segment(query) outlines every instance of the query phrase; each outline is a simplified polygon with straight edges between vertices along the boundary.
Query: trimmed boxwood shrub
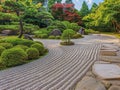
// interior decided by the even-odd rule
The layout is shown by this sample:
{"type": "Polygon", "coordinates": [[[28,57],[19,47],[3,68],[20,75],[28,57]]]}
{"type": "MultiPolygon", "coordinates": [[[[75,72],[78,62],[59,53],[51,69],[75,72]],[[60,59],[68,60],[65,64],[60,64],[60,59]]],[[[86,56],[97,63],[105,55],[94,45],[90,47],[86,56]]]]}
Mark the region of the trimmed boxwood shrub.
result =
{"type": "Polygon", "coordinates": [[[5,49],[3,46],[0,46],[0,57],[2,53],[5,49]]]}
{"type": "Polygon", "coordinates": [[[26,51],[28,55],[28,59],[30,60],[31,59],[35,59],[39,58],[39,51],[35,48],[28,48],[26,51]]]}
{"type": "Polygon", "coordinates": [[[13,47],[14,46],[10,43],[0,43],[0,46],[2,46],[7,49],[9,49],[13,47]]]}
{"type": "Polygon", "coordinates": [[[19,48],[13,48],[5,50],[4,50],[2,54],[1,55],[1,63],[6,66],[8,67],[13,66],[19,65],[24,63],[25,61],[26,59],[27,61],[27,53],[23,50],[19,48]]]}
{"type": "Polygon", "coordinates": [[[82,38],[82,35],[78,33],[76,35],[75,33],[72,37],[72,38],[77,39],[78,38],[82,38]]]}
{"type": "Polygon", "coordinates": [[[30,46],[33,48],[36,48],[39,52],[40,55],[44,54],[44,46],[43,46],[40,44],[36,43],[30,46]]]}
{"type": "Polygon", "coordinates": [[[24,50],[25,52],[28,48],[30,48],[24,45],[17,45],[13,48],[20,48],[24,50]]]}
{"type": "Polygon", "coordinates": [[[13,46],[18,45],[24,45],[29,47],[36,42],[33,41],[24,39],[17,38],[15,37],[11,37],[9,38],[5,38],[1,40],[0,41],[1,42],[5,42],[13,44],[13,46]]]}
{"type": "Polygon", "coordinates": [[[46,34],[42,34],[40,35],[42,39],[48,38],[48,35],[46,34]]]}
{"type": "Polygon", "coordinates": [[[47,38],[51,39],[55,39],[55,36],[52,35],[47,38]]]}
{"type": "Polygon", "coordinates": [[[61,36],[56,36],[56,39],[61,39],[61,36]]]}
{"type": "Polygon", "coordinates": [[[42,42],[38,41],[35,41],[35,43],[42,44],[40,45],[44,46],[42,42]]]}

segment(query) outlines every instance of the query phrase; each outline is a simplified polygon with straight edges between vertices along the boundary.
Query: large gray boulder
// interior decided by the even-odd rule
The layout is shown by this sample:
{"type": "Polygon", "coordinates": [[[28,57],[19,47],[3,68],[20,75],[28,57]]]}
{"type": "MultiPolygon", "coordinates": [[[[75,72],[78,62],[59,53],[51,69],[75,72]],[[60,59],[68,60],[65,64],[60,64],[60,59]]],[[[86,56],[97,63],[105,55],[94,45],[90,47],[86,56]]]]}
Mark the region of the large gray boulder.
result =
{"type": "Polygon", "coordinates": [[[50,35],[57,36],[61,36],[61,34],[62,34],[60,30],[56,29],[54,29],[50,34],[50,35]]]}
{"type": "Polygon", "coordinates": [[[31,36],[27,34],[24,34],[24,39],[33,40],[31,36]]]}
{"type": "Polygon", "coordinates": [[[19,32],[18,31],[12,30],[4,30],[0,33],[6,35],[15,35],[19,32]]]}

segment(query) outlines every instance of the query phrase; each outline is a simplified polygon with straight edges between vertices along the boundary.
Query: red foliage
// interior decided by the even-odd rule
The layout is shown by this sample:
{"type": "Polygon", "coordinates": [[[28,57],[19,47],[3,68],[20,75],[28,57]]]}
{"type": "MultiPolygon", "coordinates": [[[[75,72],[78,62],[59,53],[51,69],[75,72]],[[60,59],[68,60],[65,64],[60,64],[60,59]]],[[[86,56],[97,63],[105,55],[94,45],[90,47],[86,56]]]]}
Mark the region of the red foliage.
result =
{"type": "Polygon", "coordinates": [[[67,4],[63,3],[65,4],[59,3],[57,3],[53,5],[52,8],[58,8],[56,9],[61,8],[70,8],[74,7],[74,4],[67,4]]]}
{"type": "Polygon", "coordinates": [[[79,24],[80,26],[82,23],[81,17],[74,11],[74,4],[65,4],[57,3],[53,5],[52,8],[52,13],[55,19],[64,20],[66,20],[70,22],[75,22],[79,24]]]}

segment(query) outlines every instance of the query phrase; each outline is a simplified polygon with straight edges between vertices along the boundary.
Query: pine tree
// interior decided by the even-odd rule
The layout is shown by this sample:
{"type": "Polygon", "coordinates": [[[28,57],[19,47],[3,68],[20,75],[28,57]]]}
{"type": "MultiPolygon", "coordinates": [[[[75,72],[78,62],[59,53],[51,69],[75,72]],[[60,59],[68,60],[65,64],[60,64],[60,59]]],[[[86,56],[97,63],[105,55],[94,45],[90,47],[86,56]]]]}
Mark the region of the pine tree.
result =
{"type": "Polygon", "coordinates": [[[80,15],[83,17],[89,14],[89,9],[87,3],[84,1],[82,5],[82,7],[80,11],[80,15]]]}

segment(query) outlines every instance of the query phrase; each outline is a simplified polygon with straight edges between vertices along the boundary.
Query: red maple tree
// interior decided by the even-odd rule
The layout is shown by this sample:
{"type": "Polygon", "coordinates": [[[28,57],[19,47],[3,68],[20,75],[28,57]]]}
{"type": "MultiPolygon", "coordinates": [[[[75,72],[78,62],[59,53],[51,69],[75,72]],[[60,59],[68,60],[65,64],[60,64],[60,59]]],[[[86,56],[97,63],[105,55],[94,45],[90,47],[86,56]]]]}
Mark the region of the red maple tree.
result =
{"type": "Polygon", "coordinates": [[[57,3],[53,5],[52,8],[52,15],[53,15],[55,19],[62,20],[66,20],[70,22],[74,22],[79,24],[77,25],[81,25],[82,23],[81,16],[80,18],[79,14],[76,13],[74,8],[74,4],[67,4],[57,3]]]}

